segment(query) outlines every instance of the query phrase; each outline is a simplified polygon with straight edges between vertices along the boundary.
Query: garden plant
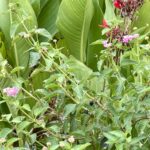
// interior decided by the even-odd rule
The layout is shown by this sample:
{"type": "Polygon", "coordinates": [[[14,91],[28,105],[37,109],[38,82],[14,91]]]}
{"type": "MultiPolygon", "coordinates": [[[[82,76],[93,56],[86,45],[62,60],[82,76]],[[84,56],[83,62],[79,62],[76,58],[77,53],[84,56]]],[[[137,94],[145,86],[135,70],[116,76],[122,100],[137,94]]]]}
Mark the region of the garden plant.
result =
{"type": "Polygon", "coordinates": [[[149,13],[150,7],[150,0],[0,0],[0,150],[150,150],[150,38],[150,17],[149,13]]]}

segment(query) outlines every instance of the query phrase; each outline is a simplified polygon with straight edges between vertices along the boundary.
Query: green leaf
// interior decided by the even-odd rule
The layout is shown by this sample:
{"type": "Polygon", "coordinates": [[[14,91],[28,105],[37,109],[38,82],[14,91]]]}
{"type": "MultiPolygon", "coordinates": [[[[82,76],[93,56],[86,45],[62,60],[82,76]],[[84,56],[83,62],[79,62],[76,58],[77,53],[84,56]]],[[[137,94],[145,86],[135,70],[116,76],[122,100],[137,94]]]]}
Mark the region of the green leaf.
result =
{"type": "Polygon", "coordinates": [[[24,109],[30,112],[31,110],[31,109],[29,104],[25,104],[21,107],[24,109]]]}
{"type": "Polygon", "coordinates": [[[18,116],[11,121],[14,123],[19,123],[23,121],[25,117],[23,116],[18,116]]]}
{"type": "Polygon", "coordinates": [[[102,44],[102,40],[100,39],[98,40],[97,40],[90,44],[93,45],[101,45],[102,44]]]}
{"type": "Polygon", "coordinates": [[[81,0],[83,1],[77,0],[63,0],[60,6],[57,22],[58,27],[65,38],[67,44],[69,49],[70,53],[71,54],[78,59],[83,62],[87,61],[86,60],[86,49],[88,37],[90,26],[92,20],[93,14],[94,9],[92,0],[81,0]]]}
{"type": "Polygon", "coordinates": [[[36,15],[38,16],[40,12],[40,0],[30,0],[33,8],[35,12],[36,15]]]}
{"type": "Polygon", "coordinates": [[[18,130],[16,131],[21,132],[31,124],[32,123],[28,121],[24,121],[20,123],[17,128],[18,130]]]}
{"type": "Polygon", "coordinates": [[[10,146],[14,143],[20,140],[18,139],[20,138],[12,138],[7,140],[7,144],[5,145],[10,146]]]}
{"type": "Polygon", "coordinates": [[[130,145],[134,145],[147,137],[143,136],[139,136],[141,137],[136,137],[131,140],[130,145]]]}
{"type": "Polygon", "coordinates": [[[71,113],[73,113],[76,107],[76,104],[69,104],[65,106],[64,111],[64,117],[66,117],[71,113]]]}
{"type": "Polygon", "coordinates": [[[8,7],[8,2],[10,1],[6,0],[0,0],[0,28],[3,32],[7,41],[7,43],[11,44],[10,43],[10,30],[9,32],[10,26],[10,19],[8,7]]]}
{"type": "Polygon", "coordinates": [[[4,128],[0,130],[0,138],[6,138],[8,135],[9,134],[12,132],[12,129],[8,128],[4,128]]]}
{"type": "Polygon", "coordinates": [[[102,38],[101,36],[101,32],[102,28],[99,28],[98,25],[101,24],[102,24],[103,16],[104,18],[103,12],[104,14],[104,8],[105,0],[93,0],[94,8],[94,14],[93,16],[91,25],[88,37],[88,41],[87,58],[87,62],[86,62],[89,67],[95,70],[97,70],[97,61],[98,57],[96,57],[100,55],[100,51],[104,48],[103,47],[102,45],[96,45],[90,44],[96,41],[101,38],[102,38]]]}
{"type": "Polygon", "coordinates": [[[24,70],[24,67],[19,66],[17,67],[16,67],[11,70],[11,74],[13,74],[21,70],[24,70]]]}
{"type": "Polygon", "coordinates": [[[56,22],[58,10],[59,9],[60,1],[58,0],[41,0],[41,7],[43,7],[43,9],[42,9],[40,14],[39,15],[38,20],[39,26],[40,28],[44,28],[49,31],[52,36],[54,36],[57,32],[58,31],[56,26],[56,22]]]}
{"type": "Polygon", "coordinates": [[[150,31],[150,17],[149,13],[150,5],[150,1],[146,1],[140,9],[138,15],[138,19],[135,20],[133,24],[134,27],[141,28],[146,27],[144,26],[148,25],[147,28],[141,33],[146,33],[150,31]]]}
{"type": "Polygon", "coordinates": [[[71,150],[86,150],[86,148],[92,144],[89,143],[85,143],[87,144],[82,144],[74,146],[71,150]]]}
{"type": "Polygon", "coordinates": [[[41,114],[45,112],[48,108],[48,106],[37,106],[39,107],[36,106],[33,110],[33,112],[36,117],[41,114]]]}
{"type": "MultiPolygon", "coordinates": [[[[21,66],[25,68],[24,74],[23,72],[24,78],[28,73],[28,69],[29,57],[29,50],[27,53],[27,51],[31,46],[27,41],[27,40],[19,36],[17,39],[16,36],[18,36],[18,33],[23,32],[27,32],[34,28],[37,26],[37,22],[35,14],[32,7],[31,6],[30,2],[28,0],[24,0],[23,4],[22,1],[23,0],[10,0],[10,2],[13,6],[13,9],[12,8],[10,12],[11,12],[11,18],[12,20],[11,25],[12,27],[15,23],[16,24],[16,28],[13,29],[15,30],[14,33],[15,33],[13,37],[12,36],[13,42],[12,44],[14,49],[9,52],[9,56],[13,65],[17,67],[21,66]],[[15,9],[15,14],[13,10],[14,9],[15,9]]],[[[20,73],[20,71],[17,72],[20,73]]],[[[12,30],[11,32],[13,32],[12,30]]]]}
{"type": "Polygon", "coordinates": [[[3,36],[3,35],[0,31],[0,53],[1,57],[6,58],[6,50],[4,42],[2,38],[3,36]]]}
{"type": "Polygon", "coordinates": [[[30,52],[29,68],[30,67],[31,68],[37,65],[40,59],[40,54],[36,52],[30,52]]]}
{"type": "Polygon", "coordinates": [[[47,30],[43,28],[40,28],[35,31],[36,33],[49,39],[50,40],[52,40],[52,36],[47,30]]]}
{"type": "Polygon", "coordinates": [[[72,73],[73,73],[78,80],[83,81],[81,82],[87,81],[87,80],[92,73],[92,70],[85,65],[84,64],[73,57],[70,57],[66,62],[69,66],[69,70],[68,68],[67,72],[72,73]]]}
{"type": "Polygon", "coordinates": [[[30,134],[31,143],[34,144],[36,142],[37,136],[36,134],[32,134],[31,136],[30,134]]]}
{"type": "Polygon", "coordinates": [[[116,19],[116,16],[114,12],[113,4],[111,0],[105,0],[105,6],[106,6],[104,18],[108,21],[112,21],[112,20],[116,19]]]}

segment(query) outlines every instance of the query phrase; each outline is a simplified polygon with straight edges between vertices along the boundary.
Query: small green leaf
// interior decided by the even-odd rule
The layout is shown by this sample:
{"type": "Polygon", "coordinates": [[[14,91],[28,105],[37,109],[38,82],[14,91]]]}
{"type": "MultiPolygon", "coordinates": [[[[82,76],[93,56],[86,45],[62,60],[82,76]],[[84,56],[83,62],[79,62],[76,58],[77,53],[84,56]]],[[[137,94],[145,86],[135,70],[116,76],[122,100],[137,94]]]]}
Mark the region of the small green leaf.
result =
{"type": "Polygon", "coordinates": [[[86,150],[87,147],[91,145],[90,143],[86,143],[86,144],[77,145],[70,150],[86,150]]]}
{"type": "Polygon", "coordinates": [[[10,146],[14,144],[12,143],[19,141],[19,138],[12,138],[7,140],[7,144],[5,145],[10,146]]]}
{"type": "Polygon", "coordinates": [[[64,117],[67,117],[69,114],[74,112],[76,107],[76,104],[69,104],[65,106],[64,111],[64,117]]]}
{"type": "Polygon", "coordinates": [[[2,128],[4,129],[0,130],[0,138],[6,138],[8,135],[9,134],[12,132],[12,129],[8,128],[2,128]]]}
{"type": "Polygon", "coordinates": [[[19,123],[23,121],[25,117],[23,116],[18,116],[11,121],[14,123],[19,123]]]}
{"type": "Polygon", "coordinates": [[[45,112],[48,108],[48,106],[38,106],[40,107],[35,107],[33,110],[33,112],[36,117],[41,114],[45,112]]]}
{"type": "Polygon", "coordinates": [[[19,67],[15,67],[11,72],[11,74],[13,74],[19,71],[24,70],[24,67],[18,66],[19,67]]]}
{"type": "Polygon", "coordinates": [[[25,104],[21,107],[24,109],[30,112],[31,110],[31,109],[29,104],[25,104]]]}
{"type": "Polygon", "coordinates": [[[21,132],[31,124],[32,123],[28,121],[24,121],[20,123],[17,128],[19,133],[20,132],[21,132]]]}
{"type": "Polygon", "coordinates": [[[35,32],[36,33],[42,36],[46,37],[50,40],[52,40],[52,36],[47,30],[43,28],[38,28],[40,29],[36,29],[35,32]]]}
{"type": "Polygon", "coordinates": [[[33,135],[30,135],[31,142],[33,145],[36,141],[37,135],[36,134],[32,134],[33,135]]]}

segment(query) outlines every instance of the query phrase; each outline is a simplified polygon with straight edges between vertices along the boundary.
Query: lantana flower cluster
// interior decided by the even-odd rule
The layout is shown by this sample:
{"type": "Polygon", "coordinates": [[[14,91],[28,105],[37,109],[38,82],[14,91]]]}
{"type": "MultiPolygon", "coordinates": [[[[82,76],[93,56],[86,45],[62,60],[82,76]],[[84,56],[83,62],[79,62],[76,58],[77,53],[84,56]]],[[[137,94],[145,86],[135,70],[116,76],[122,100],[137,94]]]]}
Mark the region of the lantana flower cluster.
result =
{"type": "MultiPolygon", "coordinates": [[[[105,48],[112,47],[113,40],[123,44],[124,45],[128,45],[129,42],[139,37],[139,34],[130,34],[130,32],[128,28],[128,26],[123,27],[125,28],[119,26],[119,25],[112,28],[111,27],[108,23],[107,20],[103,19],[102,23],[103,24],[98,26],[102,28],[106,28],[110,29],[106,34],[107,39],[102,42],[102,43],[105,48]]],[[[126,21],[132,20],[131,21],[131,23],[135,13],[141,5],[142,6],[143,2],[144,4],[144,0],[113,0],[113,4],[115,8],[119,10],[121,17],[124,18],[124,24],[128,23],[126,21]],[[129,20],[125,18],[127,18],[128,16],[129,20]]]]}
{"type": "Polygon", "coordinates": [[[139,7],[141,7],[144,2],[144,0],[113,0],[114,7],[117,9],[120,9],[120,13],[122,17],[130,17],[128,18],[133,19],[135,13],[139,7]]]}
{"type": "MultiPolygon", "coordinates": [[[[131,41],[139,37],[139,34],[127,34],[123,32],[120,28],[121,27],[116,27],[114,28],[110,31],[106,33],[106,35],[108,39],[106,40],[105,39],[102,43],[105,48],[111,47],[112,45],[112,40],[116,40],[116,41],[126,45],[131,41]],[[111,37],[111,40],[108,40],[110,39],[111,37]]],[[[110,28],[109,25],[108,25],[106,20],[103,20],[103,24],[99,27],[108,28],[110,28]]]]}

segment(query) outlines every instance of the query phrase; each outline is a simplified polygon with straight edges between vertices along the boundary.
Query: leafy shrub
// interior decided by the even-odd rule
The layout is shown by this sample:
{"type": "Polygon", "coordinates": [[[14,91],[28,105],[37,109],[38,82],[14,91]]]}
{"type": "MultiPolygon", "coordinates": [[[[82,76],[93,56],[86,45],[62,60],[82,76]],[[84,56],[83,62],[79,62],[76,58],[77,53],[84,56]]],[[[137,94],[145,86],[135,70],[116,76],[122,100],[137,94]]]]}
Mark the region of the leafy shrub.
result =
{"type": "Polygon", "coordinates": [[[84,0],[80,1],[64,0],[46,1],[34,0],[29,1],[13,0],[7,1],[1,0],[0,3],[3,9],[0,10],[0,26],[1,30],[0,39],[0,88],[1,92],[0,97],[0,149],[33,149],[54,150],[58,149],[73,150],[88,150],[115,149],[119,150],[130,149],[141,149],[148,150],[150,146],[149,137],[149,108],[150,90],[149,86],[150,80],[149,25],[146,19],[140,24],[141,13],[137,19],[138,11],[145,15],[149,11],[141,11],[149,6],[149,1],[130,1],[116,0],[112,1],[84,0]],[[97,18],[101,16],[101,24],[99,30],[97,18]],[[102,33],[100,38],[99,31],[102,33]]]}

